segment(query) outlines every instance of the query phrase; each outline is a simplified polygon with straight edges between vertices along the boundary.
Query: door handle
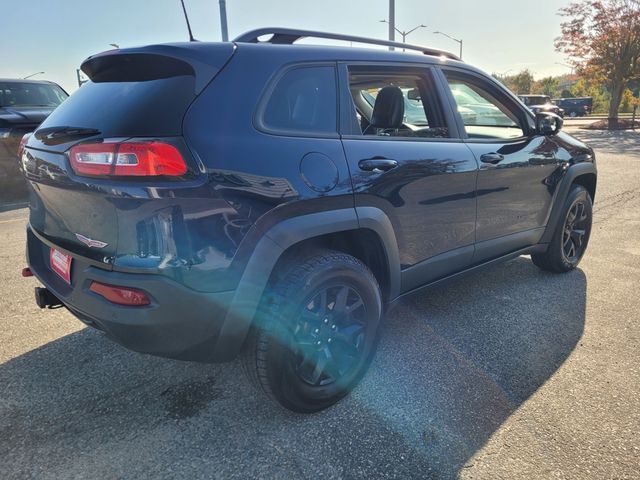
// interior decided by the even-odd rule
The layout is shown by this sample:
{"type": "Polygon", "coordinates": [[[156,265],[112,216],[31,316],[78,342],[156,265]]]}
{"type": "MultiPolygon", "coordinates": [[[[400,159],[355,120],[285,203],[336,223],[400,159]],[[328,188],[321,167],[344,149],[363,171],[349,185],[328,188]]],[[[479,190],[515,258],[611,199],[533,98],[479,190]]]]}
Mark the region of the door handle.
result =
{"type": "Polygon", "coordinates": [[[494,165],[500,162],[504,159],[504,156],[500,154],[496,153],[489,153],[481,155],[480,160],[481,162],[485,163],[494,164],[494,165]]]}
{"type": "Polygon", "coordinates": [[[366,171],[387,171],[397,167],[399,163],[395,160],[382,157],[372,157],[374,158],[364,159],[359,161],[358,165],[361,170],[366,171]]]}

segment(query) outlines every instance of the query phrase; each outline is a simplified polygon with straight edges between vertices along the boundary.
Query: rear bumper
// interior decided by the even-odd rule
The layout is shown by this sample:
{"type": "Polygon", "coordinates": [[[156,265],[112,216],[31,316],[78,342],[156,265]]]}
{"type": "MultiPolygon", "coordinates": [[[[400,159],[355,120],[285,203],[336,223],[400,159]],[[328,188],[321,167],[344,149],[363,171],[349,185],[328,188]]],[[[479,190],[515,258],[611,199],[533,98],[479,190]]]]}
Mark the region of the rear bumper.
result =
{"type": "MultiPolygon", "coordinates": [[[[104,331],[106,335],[118,343],[134,351],[183,360],[207,362],[216,362],[229,360],[236,356],[245,338],[228,338],[229,332],[235,330],[226,324],[234,318],[226,315],[234,295],[234,291],[214,293],[197,292],[161,275],[125,273],[104,270],[93,266],[81,257],[73,256],[70,286],[52,271],[49,265],[49,252],[52,245],[46,240],[36,235],[29,226],[27,232],[27,258],[29,266],[36,277],[46,287],[78,318],[86,324],[104,331]],[[151,299],[151,305],[142,307],[129,307],[116,305],[88,290],[92,280],[104,283],[139,288],[147,292],[151,299]]],[[[244,335],[247,331],[238,333],[244,335]]]]}

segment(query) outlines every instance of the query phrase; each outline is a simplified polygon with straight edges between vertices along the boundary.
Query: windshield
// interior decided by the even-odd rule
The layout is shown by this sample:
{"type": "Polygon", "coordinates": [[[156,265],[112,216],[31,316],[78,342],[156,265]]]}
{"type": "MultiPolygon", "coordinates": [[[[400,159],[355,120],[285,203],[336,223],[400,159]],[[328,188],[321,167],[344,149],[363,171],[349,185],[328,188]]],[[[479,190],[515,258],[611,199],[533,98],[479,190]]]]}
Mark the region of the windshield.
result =
{"type": "Polygon", "coordinates": [[[68,96],[60,87],[54,84],[22,82],[0,82],[0,107],[56,107],[62,103],[68,96]]]}

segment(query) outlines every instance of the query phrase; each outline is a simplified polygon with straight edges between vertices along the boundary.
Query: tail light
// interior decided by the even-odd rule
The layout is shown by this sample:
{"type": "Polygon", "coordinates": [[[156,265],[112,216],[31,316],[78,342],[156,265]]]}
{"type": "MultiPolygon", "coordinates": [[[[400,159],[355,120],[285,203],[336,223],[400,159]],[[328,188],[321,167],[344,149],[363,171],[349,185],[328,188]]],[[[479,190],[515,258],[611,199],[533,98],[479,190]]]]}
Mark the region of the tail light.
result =
{"type": "Polygon", "coordinates": [[[23,135],[20,141],[18,151],[18,157],[21,157],[25,147],[32,133],[28,133],[23,135]]]}
{"type": "Polygon", "coordinates": [[[76,174],[86,176],[181,176],[187,172],[187,166],[180,152],[172,145],[160,142],[134,142],[112,143],[98,143],[82,144],[71,148],[69,155],[72,167],[76,174]]]}
{"type": "Polygon", "coordinates": [[[106,284],[92,280],[89,290],[103,297],[110,302],[115,304],[127,306],[145,306],[150,304],[150,300],[146,293],[142,290],[134,288],[106,284]]]}

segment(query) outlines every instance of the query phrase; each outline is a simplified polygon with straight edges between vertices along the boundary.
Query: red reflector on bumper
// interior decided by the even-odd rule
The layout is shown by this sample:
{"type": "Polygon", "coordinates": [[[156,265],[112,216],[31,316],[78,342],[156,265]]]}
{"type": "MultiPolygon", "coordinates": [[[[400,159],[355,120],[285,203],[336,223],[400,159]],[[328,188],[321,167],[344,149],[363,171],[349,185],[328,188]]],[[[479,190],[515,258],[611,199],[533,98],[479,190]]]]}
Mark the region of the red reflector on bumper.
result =
{"type": "Polygon", "coordinates": [[[93,281],[89,290],[103,297],[107,300],[115,304],[127,306],[143,306],[151,304],[149,298],[145,292],[139,289],[134,288],[117,286],[105,284],[99,282],[93,281]]]}

